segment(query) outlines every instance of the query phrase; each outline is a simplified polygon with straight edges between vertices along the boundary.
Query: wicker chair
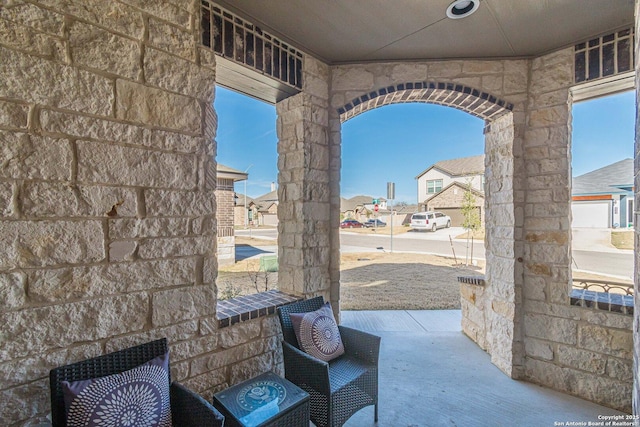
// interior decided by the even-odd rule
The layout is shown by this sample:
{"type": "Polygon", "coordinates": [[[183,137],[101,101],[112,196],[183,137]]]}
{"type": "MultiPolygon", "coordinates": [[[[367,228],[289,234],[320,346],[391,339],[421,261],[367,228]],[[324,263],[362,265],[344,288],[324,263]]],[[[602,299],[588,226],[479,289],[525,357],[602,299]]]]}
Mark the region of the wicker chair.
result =
{"type": "Polygon", "coordinates": [[[305,353],[299,347],[289,314],[315,311],[325,304],[321,296],[277,308],[284,338],[282,343],[286,378],[310,394],[311,419],[317,427],[340,427],[356,412],[365,406],[374,405],[374,420],[378,422],[378,365],[380,337],[339,325],[340,332],[345,349],[345,354],[327,363],[305,353]]]}
{"type": "MultiPolygon", "coordinates": [[[[166,337],[162,339],[76,363],[56,368],[50,371],[52,422],[53,427],[67,427],[65,407],[61,382],[83,380],[115,374],[131,369],[167,352],[168,348],[166,337]]],[[[174,381],[170,386],[170,400],[173,425],[183,427],[223,426],[224,418],[216,409],[201,397],[174,381]]]]}

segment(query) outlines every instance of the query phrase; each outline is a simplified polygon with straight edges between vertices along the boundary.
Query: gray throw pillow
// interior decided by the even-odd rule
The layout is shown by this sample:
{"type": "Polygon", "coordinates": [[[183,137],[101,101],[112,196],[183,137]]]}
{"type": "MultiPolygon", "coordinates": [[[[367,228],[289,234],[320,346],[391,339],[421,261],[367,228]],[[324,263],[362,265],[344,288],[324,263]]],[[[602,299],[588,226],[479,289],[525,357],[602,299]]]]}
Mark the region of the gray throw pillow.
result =
{"type": "Polygon", "coordinates": [[[334,317],[330,303],[326,302],[320,309],[312,312],[302,313],[289,313],[297,339],[302,350],[311,355],[319,359],[327,362],[340,356],[345,352],[338,327],[334,317]]]}
{"type": "Polygon", "coordinates": [[[169,381],[168,368],[169,360],[168,353],[157,357],[142,365],[121,373],[93,379],[70,382],[61,381],[67,416],[67,427],[118,427],[122,426],[139,427],[172,427],[169,394],[169,381]]]}

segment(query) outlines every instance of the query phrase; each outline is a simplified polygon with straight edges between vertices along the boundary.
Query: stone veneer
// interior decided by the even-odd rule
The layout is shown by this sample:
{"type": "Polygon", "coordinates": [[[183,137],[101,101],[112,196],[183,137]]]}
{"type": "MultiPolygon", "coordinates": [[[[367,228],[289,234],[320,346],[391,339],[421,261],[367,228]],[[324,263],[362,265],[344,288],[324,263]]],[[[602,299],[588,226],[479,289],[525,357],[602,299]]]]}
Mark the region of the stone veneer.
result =
{"type": "MultiPolygon", "coordinates": [[[[398,102],[426,102],[452,106],[485,119],[485,192],[487,273],[485,287],[462,284],[463,328],[466,333],[491,355],[491,361],[510,377],[531,381],[625,411],[631,411],[632,378],[632,316],[571,305],[570,224],[570,138],[571,88],[573,84],[573,49],[569,48],[530,60],[392,62],[334,66],[331,75],[331,142],[338,148],[340,144],[340,122],[374,108],[398,102]],[[474,88],[478,101],[469,100],[469,87],[474,88]]],[[[340,283],[332,281],[332,300],[340,283]]]]}
{"type": "MultiPolygon", "coordinates": [[[[215,114],[212,107],[216,57],[198,44],[198,2],[123,0],[115,3],[92,0],[16,0],[0,8],[0,144],[2,167],[0,171],[0,393],[0,419],[13,426],[43,423],[49,410],[47,377],[48,369],[164,335],[170,341],[173,377],[208,398],[212,392],[268,369],[282,370],[278,322],[272,314],[221,328],[216,317],[215,114]]],[[[570,306],[570,89],[573,84],[572,48],[529,60],[470,60],[399,62],[330,66],[307,56],[303,65],[303,91],[277,104],[280,291],[303,296],[324,295],[339,313],[339,203],[341,120],[392,102],[429,102],[452,106],[485,118],[487,261],[486,285],[474,297],[484,328],[482,345],[503,372],[626,411],[631,407],[633,341],[631,316],[570,306]],[[381,89],[394,87],[392,96],[381,89]]]]}
{"type": "Polygon", "coordinates": [[[209,399],[213,392],[269,369],[282,373],[279,328],[276,316],[260,317],[220,329],[216,315],[216,202],[215,133],[217,119],[212,107],[215,79],[215,55],[199,46],[199,1],[186,1],[16,0],[0,5],[0,238],[0,421],[9,426],[47,424],[49,409],[48,371],[52,368],[163,336],[170,342],[172,377],[209,399]]]}

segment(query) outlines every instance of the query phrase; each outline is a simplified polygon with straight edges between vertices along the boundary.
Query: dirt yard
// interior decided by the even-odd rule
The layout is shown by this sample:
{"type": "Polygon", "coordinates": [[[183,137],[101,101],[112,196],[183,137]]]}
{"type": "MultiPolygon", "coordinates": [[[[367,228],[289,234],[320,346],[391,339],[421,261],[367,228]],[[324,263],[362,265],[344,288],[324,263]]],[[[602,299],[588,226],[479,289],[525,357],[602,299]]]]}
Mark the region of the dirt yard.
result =
{"type": "MultiPolygon", "coordinates": [[[[443,257],[419,254],[385,253],[348,253],[341,256],[341,308],[349,310],[420,309],[452,309],[460,307],[460,293],[457,277],[461,275],[475,275],[484,273],[483,264],[478,267],[455,266],[453,259],[443,257]]],[[[278,273],[258,272],[259,260],[250,258],[228,267],[221,267],[218,276],[218,294],[221,299],[263,291],[277,287],[278,273]]],[[[257,247],[260,242],[250,242],[257,247]]],[[[262,241],[262,245],[274,243],[262,241]]]]}
{"type": "MultiPolygon", "coordinates": [[[[460,308],[460,296],[458,276],[484,274],[484,261],[480,261],[478,266],[455,265],[453,258],[420,254],[375,252],[377,253],[346,253],[341,256],[341,308],[348,310],[439,309],[451,309],[460,308]]],[[[259,272],[259,260],[255,258],[241,261],[231,266],[220,268],[217,281],[219,298],[226,299],[277,288],[278,273],[259,272]]],[[[257,247],[277,244],[276,240],[267,240],[243,237],[236,237],[236,245],[249,245],[257,247]]],[[[607,280],[607,277],[581,273],[574,273],[574,278],[607,280]]],[[[625,282],[616,278],[615,282],[625,282]]]]}

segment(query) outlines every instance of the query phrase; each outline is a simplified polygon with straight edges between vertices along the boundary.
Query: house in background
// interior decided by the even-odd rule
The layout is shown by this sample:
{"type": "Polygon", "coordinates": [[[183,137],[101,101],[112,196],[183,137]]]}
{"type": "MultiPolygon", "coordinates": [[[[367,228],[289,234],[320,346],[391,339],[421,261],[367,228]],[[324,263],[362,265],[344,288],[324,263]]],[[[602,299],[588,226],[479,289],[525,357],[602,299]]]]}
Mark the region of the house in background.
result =
{"type": "Polygon", "coordinates": [[[277,212],[278,204],[278,195],[276,185],[273,181],[271,184],[271,191],[254,199],[255,207],[255,216],[252,217],[252,225],[257,226],[263,225],[270,226],[278,226],[278,220],[277,212]]]}
{"type": "Polygon", "coordinates": [[[573,178],[572,185],[572,228],[627,228],[633,226],[634,198],[634,164],[633,159],[626,159],[573,178]]]}
{"type": "Polygon", "coordinates": [[[253,198],[244,194],[236,192],[235,198],[234,217],[234,226],[239,227],[245,227],[252,224],[252,219],[256,217],[257,212],[257,208],[255,202],[253,198]]]}
{"type": "Polygon", "coordinates": [[[470,184],[475,200],[475,205],[479,212],[482,223],[484,225],[484,183],[485,155],[474,156],[441,161],[434,164],[417,176],[417,198],[420,211],[437,210],[451,216],[453,226],[462,226],[463,218],[461,210],[464,194],[470,184]]]}
{"type": "Polygon", "coordinates": [[[226,265],[235,263],[235,237],[234,230],[235,218],[236,196],[234,186],[235,182],[247,180],[248,174],[221,164],[217,164],[217,186],[215,191],[216,203],[217,233],[217,241],[218,265],[226,265]]]}
{"type": "MultiPolygon", "coordinates": [[[[375,205],[373,202],[374,198],[370,196],[360,195],[348,199],[344,198],[341,198],[341,202],[340,209],[343,219],[351,218],[363,222],[370,218],[375,213],[375,205]]],[[[387,212],[387,200],[384,198],[378,198],[378,212],[387,212]]]]}

